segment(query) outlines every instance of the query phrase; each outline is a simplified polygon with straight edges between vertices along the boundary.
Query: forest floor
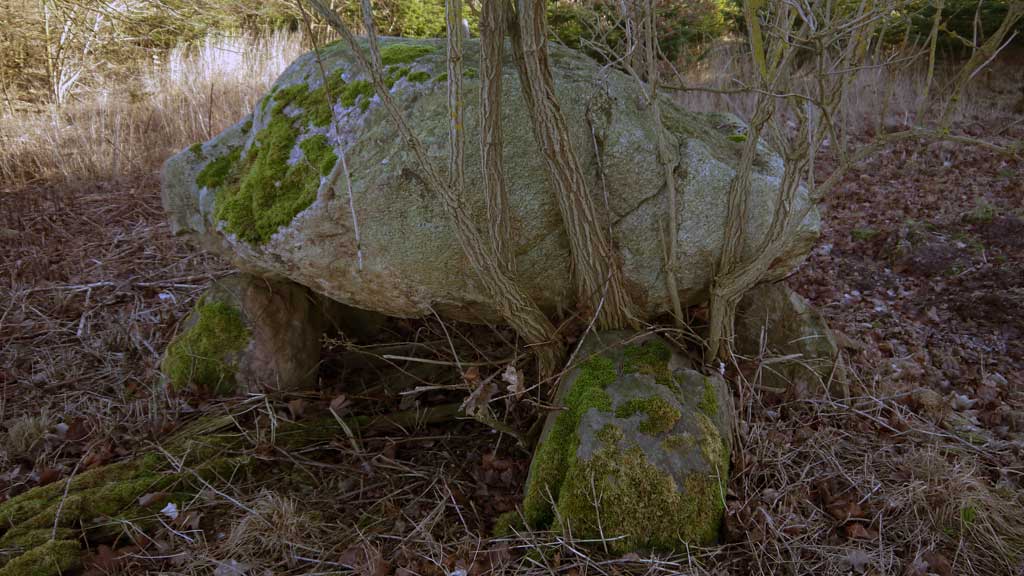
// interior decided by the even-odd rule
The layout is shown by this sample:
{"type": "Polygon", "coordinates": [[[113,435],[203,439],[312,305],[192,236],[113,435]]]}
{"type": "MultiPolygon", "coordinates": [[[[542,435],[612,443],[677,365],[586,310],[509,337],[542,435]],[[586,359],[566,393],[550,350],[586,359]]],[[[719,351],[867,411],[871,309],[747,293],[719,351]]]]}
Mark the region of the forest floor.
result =
{"type": "MultiPolygon", "coordinates": [[[[787,283],[819,307],[837,334],[850,373],[850,398],[780,395],[758,388],[754,358],[732,371],[739,419],[722,546],[668,556],[608,556],[599,543],[581,543],[568,534],[545,531],[492,538],[495,517],[518,506],[530,457],[510,438],[468,419],[368,435],[338,434],[335,440],[292,452],[267,450],[267,441],[256,437],[248,453],[264,463],[259,469],[225,479],[176,504],[175,515],[160,507],[123,522],[125,535],[114,541],[88,542],[87,573],[185,573],[244,574],[352,572],[377,575],[527,573],[604,574],[716,573],[863,574],[1024,574],[1024,192],[1024,163],[984,149],[907,141],[888,148],[850,173],[824,207],[825,221],[820,245],[787,283]]],[[[503,329],[393,319],[373,341],[328,340],[319,389],[304,394],[218,399],[171,395],[157,385],[160,354],[204,288],[230,270],[224,263],[171,237],[160,205],[157,178],[35,185],[0,192],[0,500],[148,450],[198,414],[232,414],[240,428],[257,436],[281,423],[339,411],[381,414],[460,401],[466,396],[465,378],[451,366],[383,360],[385,350],[453,362],[452,346],[464,362],[482,362],[480,373],[496,372],[514,351],[503,329]]],[[[960,127],[971,135],[1009,140],[1024,138],[1024,119],[1007,108],[960,127]]],[[[526,406],[509,406],[506,423],[521,429],[530,425],[526,406]]]]}

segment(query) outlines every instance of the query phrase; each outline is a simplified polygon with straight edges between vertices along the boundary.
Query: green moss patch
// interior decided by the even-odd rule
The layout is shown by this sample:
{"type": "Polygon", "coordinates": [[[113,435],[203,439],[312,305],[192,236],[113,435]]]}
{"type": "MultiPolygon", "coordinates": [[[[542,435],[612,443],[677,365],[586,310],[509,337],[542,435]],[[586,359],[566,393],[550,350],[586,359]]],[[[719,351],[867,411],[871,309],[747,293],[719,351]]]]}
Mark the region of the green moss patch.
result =
{"type": "Polygon", "coordinates": [[[665,399],[657,396],[653,396],[645,398],[635,398],[623,404],[616,409],[615,416],[621,418],[627,418],[639,413],[647,416],[640,424],[638,428],[641,432],[652,435],[664,433],[670,431],[680,419],[681,415],[680,411],[665,399]]]}
{"type": "Polygon", "coordinates": [[[359,100],[360,108],[363,112],[369,107],[370,101],[374,94],[374,89],[371,83],[365,80],[356,80],[346,85],[340,94],[340,101],[344,107],[349,107],[354,106],[359,100]]]}
{"type": "Polygon", "coordinates": [[[638,445],[625,448],[612,444],[605,444],[587,461],[575,460],[567,473],[558,503],[559,517],[572,520],[570,528],[575,537],[594,538],[604,535],[625,535],[625,538],[608,542],[613,552],[624,553],[644,549],[678,550],[684,544],[709,544],[716,541],[719,521],[724,507],[724,500],[716,477],[698,473],[688,475],[680,489],[673,477],[650,463],[638,445]]]}
{"type": "Polygon", "coordinates": [[[878,230],[868,227],[863,228],[858,228],[851,231],[851,236],[854,240],[861,241],[870,241],[881,233],[878,230]]]}
{"type": "Polygon", "coordinates": [[[501,537],[512,536],[517,532],[524,530],[525,528],[521,515],[516,511],[510,511],[501,514],[497,517],[492,533],[494,537],[501,537]]]}
{"type": "Polygon", "coordinates": [[[678,390],[668,365],[672,355],[672,351],[667,344],[658,338],[652,338],[638,345],[631,345],[626,347],[623,352],[623,371],[627,374],[645,374],[653,377],[657,383],[673,390],[678,390]]]}
{"type": "Polygon", "coordinates": [[[407,77],[408,81],[417,83],[424,82],[430,79],[430,74],[425,71],[418,71],[410,73],[407,77]]]}
{"type": "Polygon", "coordinates": [[[162,363],[162,370],[175,390],[193,385],[216,394],[226,394],[234,391],[236,366],[226,361],[225,357],[242,351],[248,343],[249,333],[237,309],[221,302],[200,303],[197,309],[198,319],[188,331],[175,338],[168,348],[162,363]]]}
{"type": "Polygon", "coordinates": [[[197,186],[208,188],[212,190],[221,187],[231,174],[234,167],[240,157],[242,149],[241,147],[236,147],[230,150],[228,154],[221,156],[211,161],[201,170],[196,179],[197,186]]]}
{"type": "Polygon", "coordinates": [[[337,160],[337,157],[325,136],[320,133],[302,141],[299,145],[304,154],[305,159],[316,168],[321,176],[327,176],[333,168],[337,160]]]}
{"type": "Polygon", "coordinates": [[[579,444],[576,429],[583,414],[591,408],[607,411],[611,411],[611,399],[603,388],[615,381],[617,374],[613,361],[603,356],[594,356],[579,367],[575,382],[565,400],[565,409],[557,418],[548,436],[539,447],[531,463],[530,478],[523,504],[525,521],[532,527],[545,527],[550,525],[554,517],[551,501],[559,501],[559,490],[562,485],[568,465],[574,458],[579,444]]]}
{"type": "Polygon", "coordinates": [[[697,413],[698,422],[701,430],[701,453],[712,468],[711,473],[725,476],[729,468],[730,456],[728,446],[711,419],[701,413],[697,413]]]}
{"type": "Polygon", "coordinates": [[[436,47],[418,44],[402,43],[395,43],[382,47],[380,51],[382,65],[386,66],[396,64],[405,64],[410,63],[426,55],[435,51],[436,47]]]}
{"type": "MultiPolygon", "coordinates": [[[[211,482],[228,482],[240,472],[252,469],[256,460],[248,456],[224,456],[225,451],[238,450],[247,438],[235,431],[232,417],[203,417],[181,429],[176,435],[162,444],[166,453],[151,452],[137,458],[82,472],[69,480],[34,488],[0,504],[0,551],[0,576],[45,575],[54,576],[79,569],[79,538],[86,538],[91,544],[110,543],[121,537],[128,522],[137,529],[147,529],[156,525],[156,507],[141,508],[137,501],[143,494],[160,491],[170,491],[172,501],[181,502],[193,497],[196,491],[211,482]],[[166,452],[183,465],[184,470],[170,469],[166,452]]],[[[331,429],[329,421],[320,421],[307,431],[319,443],[326,439],[324,432],[331,429]]],[[[285,424],[283,431],[291,429],[285,424]]]]}
{"type": "Polygon", "coordinates": [[[79,544],[76,540],[51,540],[45,544],[38,546],[15,558],[0,569],[0,576],[54,576],[81,568],[81,552],[79,544]]]}
{"type": "Polygon", "coordinates": [[[718,398],[713,382],[710,378],[705,376],[701,399],[698,408],[702,413],[711,418],[715,418],[719,411],[718,398]]]}
{"type": "Polygon", "coordinates": [[[524,517],[531,528],[549,528],[553,524],[578,538],[625,537],[607,542],[613,553],[624,553],[639,550],[682,550],[686,544],[705,545],[716,541],[724,507],[724,487],[728,476],[729,440],[714,423],[720,409],[714,380],[705,379],[702,386],[686,386],[687,399],[683,399],[683,383],[702,383],[696,373],[679,374],[679,385],[669,367],[673,352],[667,343],[655,337],[637,345],[627,345],[612,353],[593,357],[580,366],[563,403],[566,409],[558,415],[534,456],[524,502],[524,517]],[[650,380],[640,378],[641,388],[633,382],[638,374],[650,376],[669,390],[652,390],[650,380]],[[675,432],[682,422],[688,432],[675,432]]]}
{"type": "Polygon", "coordinates": [[[269,122],[257,134],[253,145],[242,160],[234,153],[210,163],[219,165],[206,176],[201,173],[196,183],[218,189],[214,213],[216,219],[225,222],[225,230],[248,242],[258,244],[266,242],[280,227],[285,226],[316,200],[322,177],[329,173],[338,158],[323,135],[315,135],[299,144],[304,156],[292,164],[288,163],[300,134],[300,126],[329,124],[332,112],[326,96],[326,90],[348,90],[353,83],[345,85],[339,74],[333,75],[325,85],[311,92],[305,84],[295,85],[275,91],[269,122]],[[285,114],[286,107],[293,104],[305,107],[302,114],[291,118],[285,114]]]}

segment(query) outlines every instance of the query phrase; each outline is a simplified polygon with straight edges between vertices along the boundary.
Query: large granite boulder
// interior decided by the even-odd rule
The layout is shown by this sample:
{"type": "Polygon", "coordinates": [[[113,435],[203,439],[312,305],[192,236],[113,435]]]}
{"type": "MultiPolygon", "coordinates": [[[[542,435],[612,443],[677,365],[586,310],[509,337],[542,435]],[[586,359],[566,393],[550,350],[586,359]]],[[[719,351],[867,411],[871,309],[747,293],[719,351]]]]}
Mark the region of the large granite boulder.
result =
{"type": "MultiPolygon", "coordinates": [[[[195,145],[168,160],[163,169],[163,201],[175,232],[193,237],[201,246],[228,258],[243,271],[263,277],[288,278],[345,304],[397,316],[416,317],[435,311],[449,319],[494,320],[497,316],[464,255],[440,199],[427,190],[410,151],[345,45],[335,44],[320,50],[326,81],[312,52],[296,59],[252,113],[207,143],[195,145]],[[347,178],[339,158],[347,159],[347,178]]],[[[629,291],[645,317],[655,315],[669,308],[663,257],[668,204],[655,146],[655,124],[634,80],[564,47],[551,46],[550,54],[557,94],[594,200],[607,210],[629,291]]],[[[742,149],[744,125],[731,115],[690,113],[666,99],[661,108],[672,150],[678,155],[678,283],[684,305],[705,299],[722,243],[727,187],[742,149]]],[[[503,79],[504,149],[520,284],[547,313],[572,306],[574,298],[568,244],[540,151],[534,140],[514,66],[507,61],[503,79]]],[[[394,100],[440,170],[446,170],[448,124],[444,46],[441,41],[383,39],[383,59],[394,100]]],[[[483,227],[485,215],[478,144],[479,85],[473,65],[478,61],[478,43],[470,40],[465,46],[466,196],[469,212],[483,227]]],[[[783,161],[762,145],[756,162],[748,226],[752,243],[761,238],[773,213],[783,161]]],[[[780,276],[796,265],[810,249],[819,229],[819,216],[813,209],[799,228],[794,242],[775,267],[780,276]]],[[[801,192],[795,209],[811,201],[801,192]]]]}
{"type": "Polygon", "coordinates": [[[731,451],[732,401],[724,380],[689,369],[687,361],[659,337],[625,332],[611,332],[588,335],[577,357],[582,359],[559,388],[558,410],[549,415],[531,465],[523,507],[524,520],[533,528],[546,528],[558,522],[577,538],[608,538],[613,551],[626,552],[639,549],[684,550],[686,545],[708,545],[717,539],[722,518],[731,451]]]}

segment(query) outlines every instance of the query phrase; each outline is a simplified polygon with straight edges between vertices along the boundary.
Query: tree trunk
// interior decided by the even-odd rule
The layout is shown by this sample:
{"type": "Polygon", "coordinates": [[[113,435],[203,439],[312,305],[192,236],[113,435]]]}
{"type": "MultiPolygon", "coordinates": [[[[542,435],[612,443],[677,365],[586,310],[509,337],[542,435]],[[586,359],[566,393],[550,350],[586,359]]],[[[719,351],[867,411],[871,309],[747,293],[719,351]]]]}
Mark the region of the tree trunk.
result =
{"type": "Polygon", "coordinates": [[[555,194],[570,246],[571,262],[579,305],[597,318],[597,325],[604,329],[622,328],[635,323],[632,301],[626,290],[620,261],[613,245],[607,218],[600,215],[588,188],[565,121],[555,94],[552,76],[548,61],[544,0],[518,0],[517,26],[511,21],[513,50],[535,137],[543,153],[550,181],[555,194]]]}

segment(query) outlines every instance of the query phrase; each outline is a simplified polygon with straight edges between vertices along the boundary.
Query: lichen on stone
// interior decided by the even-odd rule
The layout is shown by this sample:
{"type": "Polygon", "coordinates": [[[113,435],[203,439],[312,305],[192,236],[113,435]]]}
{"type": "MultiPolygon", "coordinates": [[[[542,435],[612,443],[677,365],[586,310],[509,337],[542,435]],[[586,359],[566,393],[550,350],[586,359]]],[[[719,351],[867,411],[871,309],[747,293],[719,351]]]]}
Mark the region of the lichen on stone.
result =
{"type": "Polygon", "coordinates": [[[634,398],[619,406],[615,412],[617,418],[628,418],[638,413],[646,416],[640,423],[638,428],[641,432],[652,435],[664,433],[672,430],[681,417],[680,411],[668,401],[658,396],[652,396],[644,398],[634,398]]]}
{"type": "Polygon", "coordinates": [[[236,368],[226,357],[242,351],[248,342],[249,332],[242,320],[241,313],[235,308],[220,302],[200,303],[193,313],[198,315],[196,322],[184,333],[175,338],[168,348],[161,367],[172,388],[180,390],[192,385],[216,394],[227,394],[234,390],[236,368]]]}

